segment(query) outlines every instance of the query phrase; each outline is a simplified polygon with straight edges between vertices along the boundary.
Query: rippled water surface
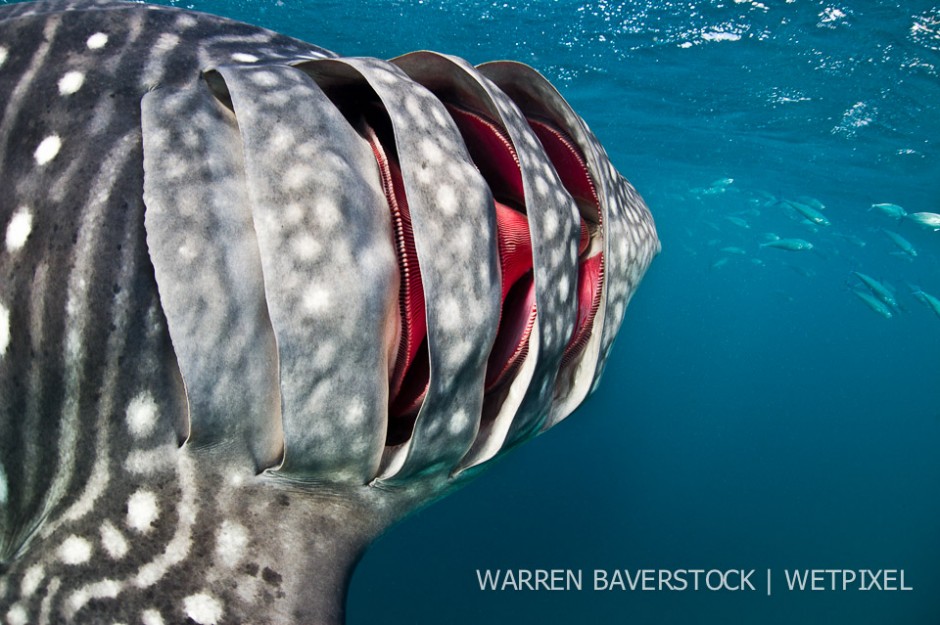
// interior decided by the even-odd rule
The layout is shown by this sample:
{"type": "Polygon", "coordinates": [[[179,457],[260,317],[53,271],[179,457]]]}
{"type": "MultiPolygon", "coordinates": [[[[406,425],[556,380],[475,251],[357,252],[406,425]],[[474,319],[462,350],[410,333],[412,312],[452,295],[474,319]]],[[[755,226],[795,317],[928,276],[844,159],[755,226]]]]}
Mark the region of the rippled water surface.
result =
{"type": "Polygon", "coordinates": [[[940,616],[940,313],[931,310],[923,293],[940,297],[940,234],[870,207],[891,202],[909,213],[940,212],[940,8],[931,2],[705,1],[666,2],[468,1],[204,1],[173,3],[261,24],[346,55],[393,56],[424,47],[478,62],[508,57],[531,64],[552,79],[607,147],[613,161],[644,195],[656,218],[664,246],[630,308],[600,390],[568,421],[515,452],[463,490],[391,530],[370,550],[355,575],[349,601],[349,623],[372,623],[876,623],[937,624],[940,616]],[[586,587],[593,569],[756,568],[760,592],[654,591],[489,592],[478,589],[476,569],[564,568],[585,570],[586,587]],[[786,592],[781,572],[785,569],[904,569],[911,591],[786,592]],[[872,294],[857,272],[884,283],[898,301],[889,318],[862,297],[872,294]],[[779,238],[808,241],[812,250],[780,249],[779,238]],[[778,577],[769,597],[762,578],[769,567],[778,577]]]}

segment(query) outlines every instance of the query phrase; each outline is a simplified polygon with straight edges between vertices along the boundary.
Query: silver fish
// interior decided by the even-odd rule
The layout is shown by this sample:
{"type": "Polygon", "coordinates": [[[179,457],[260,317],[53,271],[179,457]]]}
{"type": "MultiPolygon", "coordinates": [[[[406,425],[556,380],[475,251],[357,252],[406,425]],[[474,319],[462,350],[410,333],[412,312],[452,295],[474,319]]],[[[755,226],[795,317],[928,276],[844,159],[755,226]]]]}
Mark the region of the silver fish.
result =
{"type": "Polygon", "coordinates": [[[813,250],[815,246],[810,242],[802,239],[794,238],[778,238],[778,239],[767,241],[760,244],[760,247],[769,247],[787,250],[790,251],[806,251],[813,250]]]}
{"type": "Polygon", "coordinates": [[[0,397],[0,617],[7,623],[342,623],[346,586],[363,551],[387,526],[463,484],[504,453],[566,418],[596,386],[627,305],[660,245],[650,212],[633,187],[612,167],[601,145],[555,89],[536,70],[509,61],[473,66],[458,58],[422,51],[388,61],[347,57],[256,27],[175,8],[100,0],[56,0],[0,6],[0,397]]]}
{"type": "Polygon", "coordinates": [[[917,252],[913,245],[905,238],[898,233],[885,229],[883,231],[888,238],[905,254],[911,257],[917,257],[917,252]]]}
{"type": "Polygon", "coordinates": [[[912,295],[922,302],[940,318],[940,298],[932,295],[915,286],[912,286],[912,295]]]}
{"type": "Polygon", "coordinates": [[[823,226],[828,226],[832,224],[820,211],[806,204],[792,200],[782,200],[786,205],[794,210],[812,224],[823,226]]]}
{"type": "Polygon", "coordinates": [[[868,287],[872,294],[885,304],[894,309],[898,309],[898,303],[896,298],[889,288],[879,281],[865,274],[855,271],[851,272],[857,277],[868,287]]]}
{"type": "Polygon", "coordinates": [[[868,244],[864,240],[857,236],[852,234],[848,234],[833,232],[833,236],[844,240],[858,247],[864,247],[868,244]]]}
{"type": "Polygon", "coordinates": [[[892,203],[878,203],[872,204],[871,208],[876,210],[889,217],[897,219],[901,219],[907,215],[907,211],[900,206],[892,203]]]}
{"type": "Polygon", "coordinates": [[[868,306],[871,310],[887,319],[891,319],[893,316],[892,310],[880,300],[868,292],[856,290],[851,291],[868,306]]]}
{"type": "Polygon", "coordinates": [[[797,201],[801,203],[809,206],[817,210],[821,211],[825,210],[826,207],[824,203],[818,199],[810,196],[797,196],[797,201]]]}
{"type": "Polygon", "coordinates": [[[929,212],[918,212],[916,213],[911,213],[906,215],[906,218],[923,227],[935,231],[940,231],[940,214],[929,212]]]}

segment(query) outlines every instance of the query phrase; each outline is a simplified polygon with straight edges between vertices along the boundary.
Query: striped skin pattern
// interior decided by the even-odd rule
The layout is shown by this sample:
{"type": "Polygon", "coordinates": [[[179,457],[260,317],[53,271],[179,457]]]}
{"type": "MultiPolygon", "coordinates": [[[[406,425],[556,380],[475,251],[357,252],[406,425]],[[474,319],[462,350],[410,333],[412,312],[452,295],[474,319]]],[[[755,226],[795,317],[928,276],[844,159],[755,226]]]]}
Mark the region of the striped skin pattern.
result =
{"type": "Polygon", "coordinates": [[[460,59],[422,51],[387,62],[341,56],[265,30],[202,14],[147,5],[69,0],[0,6],[0,446],[0,623],[340,623],[351,569],[371,540],[409,512],[449,492],[501,454],[564,419],[595,387],[630,298],[659,246],[650,212],[581,120],[544,78],[525,66],[504,62],[473,67],[460,59]],[[520,286],[501,290],[501,272],[515,262],[520,286]]]}

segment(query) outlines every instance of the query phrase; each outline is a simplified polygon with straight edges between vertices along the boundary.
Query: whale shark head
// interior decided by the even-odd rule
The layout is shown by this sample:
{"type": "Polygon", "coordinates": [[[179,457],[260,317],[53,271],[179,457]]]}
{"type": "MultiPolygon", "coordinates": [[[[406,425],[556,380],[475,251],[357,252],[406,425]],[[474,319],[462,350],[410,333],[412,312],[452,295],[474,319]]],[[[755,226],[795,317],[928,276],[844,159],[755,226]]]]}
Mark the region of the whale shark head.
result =
{"type": "Polygon", "coordinates": [[[515,62],[472,65],[453,56],[421,51],[393,59],[349,58],[252,26],[176,9],[118,2],[60,0],[0,6],[0,227],[5,235],[0,260],[0,614],[9,623],[341,622],[348,577],[366,546],[390,524],[459,486],[507,451],[565,419],[597,385],[627,306],[659,245],[650,211],[582,120],[539,72],[515,62]]]}

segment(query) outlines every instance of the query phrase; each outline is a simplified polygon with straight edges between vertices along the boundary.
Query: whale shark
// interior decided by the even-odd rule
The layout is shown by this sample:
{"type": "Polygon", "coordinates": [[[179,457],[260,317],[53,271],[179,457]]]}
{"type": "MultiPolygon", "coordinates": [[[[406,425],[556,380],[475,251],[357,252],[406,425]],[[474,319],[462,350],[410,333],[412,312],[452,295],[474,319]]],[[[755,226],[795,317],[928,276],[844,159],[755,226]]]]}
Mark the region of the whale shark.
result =
{"type": "Polygon", "coordinates": [[[0,620],[11,625],[62,623],[342,623],[350,575],[368,545],[393,523],[461,486],[504,454],[564,420],[596,388],[630,300],[660,246],[650,211],[584,122],[541,73],[508,60],[473,66],[460,58],[425,50],[386,60],[344,56],[258,27],[178,8],[104,0],[47,0],[0,6],[0,537],[0,620]]]}

